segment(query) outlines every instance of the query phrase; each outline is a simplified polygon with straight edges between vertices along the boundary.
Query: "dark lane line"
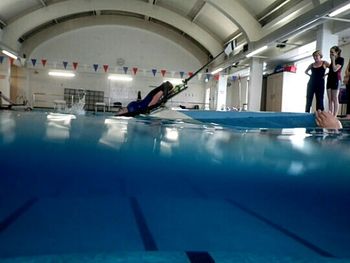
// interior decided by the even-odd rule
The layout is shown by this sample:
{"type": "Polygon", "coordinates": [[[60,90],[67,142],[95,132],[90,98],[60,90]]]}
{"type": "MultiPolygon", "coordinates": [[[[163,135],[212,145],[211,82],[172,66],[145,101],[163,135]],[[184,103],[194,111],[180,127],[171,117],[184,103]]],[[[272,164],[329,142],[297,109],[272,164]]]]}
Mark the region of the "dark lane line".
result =
{"type": "Polygon", "coordinates": [[[256,218],[272,227],[287,236],[293,239],[304,246],[322,256],[327,257],[335,258],[337,257],[328,252],[323,249],[322,249],[301,237],[280,225],[276,223],[273,222],[267,218],[242,205],[237,202],[230,199],[226,199],[226,201],[235,207],[256,218]]]}
{"type": "Polygon", "coordinates": [[[21,206],[14,211],[0,223],[0,233],[7,229],[10,225],[12,225],[15,221],[32,207],[38,200],[38,198],[34,197],[26,202],[21,206]]]}
{"type": "Polygon", "coordinates": [[[138,229],[140,233],[143,244],[146,251],[157,251],[158,249],[156,243],[150,230],[147,224],[144,216],[140,206],[136,198],[134,197],[130,197],[130,201],[132,210],[134,214],[138,229]]]}

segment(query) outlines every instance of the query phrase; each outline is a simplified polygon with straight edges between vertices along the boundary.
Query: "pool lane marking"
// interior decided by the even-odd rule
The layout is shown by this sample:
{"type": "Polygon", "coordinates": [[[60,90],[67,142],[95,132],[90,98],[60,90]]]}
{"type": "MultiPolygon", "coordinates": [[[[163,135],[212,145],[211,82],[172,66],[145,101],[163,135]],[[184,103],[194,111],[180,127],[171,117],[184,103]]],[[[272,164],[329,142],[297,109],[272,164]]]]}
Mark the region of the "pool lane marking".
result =
{"type": "MultiPolygon", "coordinates": [[[[146,251],[158,251],[158,249],[155,241],[150,231],[140,206],[136,198],[134,197],[130,197],[130,201],[137,225],[146,251]]],[[[191,263],[215,263],[214,259],[212,258],[208,252],[186,251],[186,254],[190,262],[191,263]]]]}
{"type": "Polygon", "coordinates": [[[134,197],[130,197],[130,201],[132,210],[137,224],[138,229],[140,233],[143,244],[146,251],[157,251],[158,249],[156,243],[150,230],[148,226],[140,206],[136,198],[134,197]]]}
{"type": "Polygon", "coordinates": [[[215,263],[215,261],[208,252],[192,251],[186,251],[186,254],[191,263],[215,263]]]}
{"type": "Polygon", "coordinates": [[[7,229],[8,227],[14,223],[17,219],[31,208],[38,200],[38,198],[34,197],[26,202],[15,210],[1,222],[0,223],[0,233],[7,229]]]}
{"type": "Polygon", "coordinates": [[[320,248],[308,241],[287,229],[280,225],[271,221],[263,216],[244,206],[235,201],[230,199],[226,199],[226,201],[235,207],[236,207],[248,214],[256,218],[265,223],[289,237],[300,243],[311,250],[322,256],[327,257],[335,258],[337,257],[328,252],[320,248]]]}

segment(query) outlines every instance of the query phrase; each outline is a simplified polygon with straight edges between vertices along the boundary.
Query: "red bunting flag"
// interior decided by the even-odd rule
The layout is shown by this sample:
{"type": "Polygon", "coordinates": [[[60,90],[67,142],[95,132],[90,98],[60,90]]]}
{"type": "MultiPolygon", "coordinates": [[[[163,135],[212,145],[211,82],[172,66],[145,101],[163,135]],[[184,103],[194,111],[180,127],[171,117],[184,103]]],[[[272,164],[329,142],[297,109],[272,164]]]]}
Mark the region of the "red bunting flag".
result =
{"type": "Polygon", "coordinates": [[[14,59],[10,57],[9,60],[10,58],[10,64],[13,65],[14,61],[14,59]]]}
{"type": "Polygon", "coordinates": [[[193,74],[193,72],[188,72],[189,77],[191,77],[193,74]]]}
{"type": "Polygon", "coordinates": [[[161,74],[164,78],[164,76],[166,72],[166,70],[164,69],[161,70],[161,74]]]}
{"type": "Polygon", "coordinates": [[[47,62],[47,60],[46,59],[42,59],[41,62],[43,66],[44,68],[47,62]]]}
{"type": "Polygon", "coordinates": [[[138,68],[136,67],[133,67],[132,69],[135,76],[138,70],[138,68]]]}
{"type": "Polygon", "coordinates": [[[72,63],[73,65],[74,70],[77,70],[78,62],[74,62],[72,63]]]}
{"type": "Polygon", "coordinates": [[[218,81],[220,76],[221,75],[217,74],[215,76],[214,74],[214,78],[217,82],[218,81]]]}
{"type": "Polygon", "coordinates": [[[103,64],[104,72],[106,73],[108,69],[109,65],[105,64],[104,66],[103,64]]]}

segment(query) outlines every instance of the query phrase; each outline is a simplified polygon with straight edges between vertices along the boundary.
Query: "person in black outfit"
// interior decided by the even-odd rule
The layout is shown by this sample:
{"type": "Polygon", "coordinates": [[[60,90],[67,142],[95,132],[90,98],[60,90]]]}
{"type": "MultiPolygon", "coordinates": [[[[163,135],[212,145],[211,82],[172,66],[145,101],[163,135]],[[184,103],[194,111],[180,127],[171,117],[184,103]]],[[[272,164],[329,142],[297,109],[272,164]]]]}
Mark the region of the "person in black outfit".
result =
{"type": "Polygon", "coordinates": [[[322,60],[322,54],[320,50],[316,50],[312,55],[315,61],[314,63],[310,64],[306,70],[305,69],[305,74],[309,75],[310,79],[308,83],[307,88],[306,103],[305,112],[310,112],[311,107],[314,95],[316,96],[316,110],[324,111],[324,98],[325,84],[324,80],[325,72],[330,63],[322,60]],[[311,74],[309,73],[311,70],[311,74]]]}
{"type": "Polygon", "coordinates": [[[341,55],[341,50],[338,46],[334,46],[330,49],[330,53],[331,63],[329,66],[329,71],[327,81],[327,92],[329,104],[329,111],[335,116],[337,116],[337,114],[339,107],[338,95],[339,91],[339,82],[341,79],[341,71],[344,64],[344,59],[341,55]]]}
{"type": "Polygon", "coordinates": [[[346,114],[346,118],[349,119],[350,119],[350,58],[346,69],[345,71],[344,82],[344,83],[346,86],[346,95],[347,99],[346,114]]]}
{"type": "Polygon", "coordinates": [[[169,81],[167,81],[163,83],[158,87],[150,91],[144,99],[136,101],[133,101],[128,104],[127,107],[124,107],[115,115],[120,116],[136,116],[140,114],[142,114],[149,113],[151,110],[159,107],[167,101],[168,97],[167,97],[169,93],[171,93],[173,86],[169,81]]]}

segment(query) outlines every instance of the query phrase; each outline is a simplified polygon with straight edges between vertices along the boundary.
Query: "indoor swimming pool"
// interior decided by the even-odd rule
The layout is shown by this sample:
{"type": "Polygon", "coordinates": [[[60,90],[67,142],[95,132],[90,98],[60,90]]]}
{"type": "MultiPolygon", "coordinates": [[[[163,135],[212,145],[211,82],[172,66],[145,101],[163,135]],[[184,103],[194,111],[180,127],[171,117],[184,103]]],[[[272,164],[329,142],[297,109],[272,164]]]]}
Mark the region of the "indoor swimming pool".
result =
{"type": "MultiPolygon", "coordinates": [[[[170,120],[146,117],[130,118],[118,118],[104,114],[75,115],[44,112],[0,111],[0,262],[219,262],[350,262],[350,134],[348,129],[338,132],[315,128],[311,114],[304,118],[309,127],[266,127],[260,129],[262,118],[251,116],[235,127],[234,122],[221,122],[219,116],[211,116],[189,120],[170,120]]],[[[279,124],[288,116],[277,115],[279,124]]]]}

